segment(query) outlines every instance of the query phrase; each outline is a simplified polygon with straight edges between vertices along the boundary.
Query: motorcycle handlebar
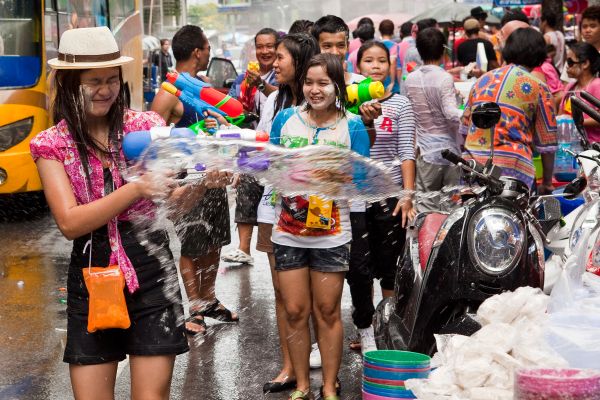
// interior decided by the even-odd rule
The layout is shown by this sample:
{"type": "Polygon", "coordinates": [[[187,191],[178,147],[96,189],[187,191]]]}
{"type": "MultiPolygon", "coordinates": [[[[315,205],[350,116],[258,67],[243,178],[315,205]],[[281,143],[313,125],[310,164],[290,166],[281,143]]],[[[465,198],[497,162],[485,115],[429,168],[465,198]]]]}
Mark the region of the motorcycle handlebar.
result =
{"type": "Polygon", "coordinates": [[[453,163],[453,164],[457,164],[461,163],[464,165],[468,165],[467,161],[465,160],[461,157],[455,154],[449,150],[445,149],[441,151],[441,153],[442,157],[447,160],[453,163]]]}
{"type": "Polygon", "coordinates": [[[600,99],[598,98],[586,91],[582,91],[580,94],[582,98],[592,104],[594,107],[599,108],[600,108],[600,99]]]}
{"type": "Polygon", "coordinates": [[[573,96],[572,98],[571,96],[571,101],[572,105],[573,105],[582,111],[593,119],[598,122],[600,122],[600,114],[597,110],[593,109],[590,105],[584,102],[583,100],[573,96]]]}

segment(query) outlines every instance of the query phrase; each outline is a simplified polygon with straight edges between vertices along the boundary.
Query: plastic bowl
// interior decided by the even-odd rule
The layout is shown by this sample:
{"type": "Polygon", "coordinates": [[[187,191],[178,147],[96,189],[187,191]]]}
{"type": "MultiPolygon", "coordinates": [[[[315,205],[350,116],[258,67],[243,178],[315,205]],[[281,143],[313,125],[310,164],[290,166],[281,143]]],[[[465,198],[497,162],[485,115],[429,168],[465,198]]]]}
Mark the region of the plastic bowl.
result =
{"type": "Polygon", "coordinates": [[[597,396],[600,392],[600,371],[579,369],[525,369],[517,371],[515,378],[515,399],[532,399],[534,395],[551,396],[547,398],[567,398],[575,400],[598,398],[593,396],[597,396]]]}
{"type": "MultiPolygon", "coordinates": [[[[370,393],[367,392],[363,390],[362,393],[362,399],[365,400],[387,400],[394,399],[393,397],[383,396],[378,395],[370,393]]],[[[417,398],[413,396],[414,397],[404,397],[407,398],[417,398]]]]}
{"type": "Polygon", "coordinates": [[[365,386],[382,389],[387,390],[397,390],[395,391],[402,390],[406,390],[404,385],[395,385],[376,383],[363,380],[363,386],[365,386]]]}
{"type": "Polygon", "coordinates": [[[410,379],[423,379],[429,377],[429,371],[423,372],[418,372],[408,373],[402,372],[382,371],[366,367],[363,370],[364,376],[370,378],[390,380],[402,380],[402,381],[410,379]]]}
{"type": "Polygon", "coordinates": [[[404,386],[404,381],[402,380],[392,380],[373,378],[363,376],[363,382],[367,382],[374,383],[389,385],[396,386],[404,386]]]}
{"type": "Polygon", "coordinates": [[[379,363],[371,362],[364,360],[362,366],[374,369],[383,371],[398,372],[411,372],[409,373],[418,372],[423,372],[430,371],[430,366],[428,365],[424,367],[417,365],[413,367],[409,368],[403,367],[400,368],[387,366],[388,365],[383,365],[379,363]]]}
{"type": "Polygon", "coordinates": [[[415,395],[409,390],[390,390],[371,387],[363,385],[363,391],[372,394],[379,396],[386,397],[394,399],[401,398],[399,399],[410,398],[415,398],[415,395]]]}
{"type": "MultiPolygon", "coordinates": [[[[583,195],[580,195],[574,199],[570,200],[563,197],[557,197],[558,201],[559,201],[562,215],[565,216],[567,215],[584,203],[583,195]]],[[[564,191],[564,187],[553,191],[553,194],[562,194],[564,191]]]]}
{"type": "Polygon", "coordinates": [[[393,350],[378,350],[365,353],[364,358],[368,362],[377,364],[381,366],[400,368],[414,368],[415,366],[419,366],[418,368],[428,367],[430,364],[431,358],[424,354],[412,352],[393,350]]]}

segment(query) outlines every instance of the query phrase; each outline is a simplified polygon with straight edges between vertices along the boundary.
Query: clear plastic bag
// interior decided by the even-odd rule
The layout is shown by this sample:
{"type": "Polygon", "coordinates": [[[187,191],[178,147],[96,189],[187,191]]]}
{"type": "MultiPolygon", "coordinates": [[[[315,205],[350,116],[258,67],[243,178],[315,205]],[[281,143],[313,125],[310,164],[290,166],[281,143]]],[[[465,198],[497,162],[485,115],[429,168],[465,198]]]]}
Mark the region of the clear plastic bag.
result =
{"type": "Polygon", "coordinates": [[[126,329],[130,327],[131,323],[129,317],[124,294],[125,280],[118,265],[115,265],[104,268],[100,267],[87,267],[83,269],[84,280],[89,294],[89,300],[88,323],[87,330],[91,333],[101,330],[115,328],[126,329]]]}

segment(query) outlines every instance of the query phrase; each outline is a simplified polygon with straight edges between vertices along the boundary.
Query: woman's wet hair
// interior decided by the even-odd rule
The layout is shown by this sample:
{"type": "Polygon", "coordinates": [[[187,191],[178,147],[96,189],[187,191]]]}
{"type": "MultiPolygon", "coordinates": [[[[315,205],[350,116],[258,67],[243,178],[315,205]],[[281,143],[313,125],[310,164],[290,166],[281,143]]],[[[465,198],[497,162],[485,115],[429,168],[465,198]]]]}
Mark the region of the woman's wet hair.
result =
{"type": "MultiPolygon", "coordinates": [[[[345,77],[344,69],[342,63],[338,57],[332,54],[326,53],[321,53],[314,56],[309,62],[301,80],[302,84],[306,81],[307,73],[310,68],[319,66],[323,68],[327,75],[331,80],[335,89],[336,105],[341,116],[345,115],[345,105],[347,101],[345,77]]],[[[310,104],[306,103],[306,109],[311,110],[310,104]]]]}
{"type": "Polygon", "coordinates": [[[362,44],[357,53],[357,65],[359,65],[365,52],[369,49],[373,47],[377,47],[381,49],[385,52],[388,63],[389,64],[391,64],[390,54],[389,50],[386,45],[381,42],[374,40],[370,40],[362,44]]]}
{"type": "Polygon", "coordinates": [[[577,42],[569,45],[569,49],[574,53],[580,63],[585,63],[583,62],[589,61],[591,74],[595,76],[600,72],[600,55],[594,46],[588,43],[582,42],[577,42]]]}
{"type": "Polygon", "coordinates": [[[507,64],[514,64],[526,67],[532,69],[541,65],[547,57],[546,47],[546,43],[541,33],[532,28],[519,28],[510,34],[502,51],[502,56],[507,64]]]}
{"type": "Polygon", "coordinates": [[[290,107],[292,104],[294,94],[296,98],[296,104],[300,104],[304,101],[304,97],[302,88],[303,84],[302,76],[307,67],[308,63],[314,55],[320,52],[319,46],[313,36],[305,33],[297,33],[287,35],[278,41],[277,47],[284,46],[291,56],[293,60],[293,64],[295,69],[295,76],[292,84],[279,84],[278,93],[275,103],[275,110],[273,115],[273,119],[280,110],[290,107]]]}
{"type": "Polygon", "coordinates": [[[106,117],[108,122],[108,139],[112,152],[108,151],[95,141],[89,132],[87,120],[86,101],[81,84],[81,74],[86,70],[73,69],[57,70],[53,81],[54,99],[51,107],[53,118],[55,124],[64,119],[73,138],[85,173],[88,185],[91,191],[91,181],[88,168],[89,162],[88,149],[92,149],[98,154],[102,154],[111,159],[117,166],[121,166],[120,159],[121,140],[123,133],[123,120],[128,104],[126,86],[123,81],[122,69],[119,67],[120,90],[106,117]]]}

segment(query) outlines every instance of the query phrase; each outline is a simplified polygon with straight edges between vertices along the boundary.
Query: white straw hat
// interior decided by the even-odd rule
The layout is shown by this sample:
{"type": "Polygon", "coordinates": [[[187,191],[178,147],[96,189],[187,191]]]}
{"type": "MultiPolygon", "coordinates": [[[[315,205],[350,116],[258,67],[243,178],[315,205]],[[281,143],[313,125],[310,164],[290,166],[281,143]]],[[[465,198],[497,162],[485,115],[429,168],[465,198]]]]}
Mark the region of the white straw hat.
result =
{"type": "Polygon", "coordinates": [[[121,56],[118,46],[114,37],[110,30],[106,27],[94,27],[92,28],[80,28],[68,30],[62,34],[58,51],[58,57],[48,61],[48,64],[55,69],[81,69],[104,68],[123,65],[133,61],[133,57],[121,56]]]}

